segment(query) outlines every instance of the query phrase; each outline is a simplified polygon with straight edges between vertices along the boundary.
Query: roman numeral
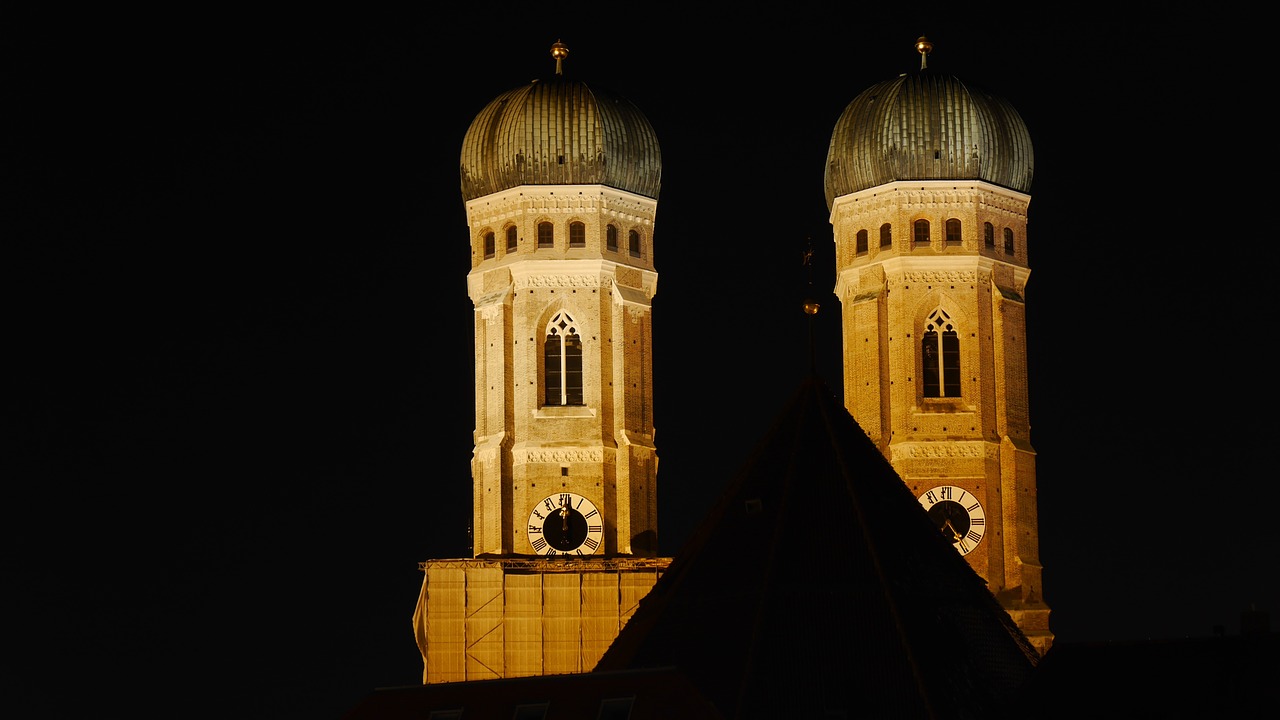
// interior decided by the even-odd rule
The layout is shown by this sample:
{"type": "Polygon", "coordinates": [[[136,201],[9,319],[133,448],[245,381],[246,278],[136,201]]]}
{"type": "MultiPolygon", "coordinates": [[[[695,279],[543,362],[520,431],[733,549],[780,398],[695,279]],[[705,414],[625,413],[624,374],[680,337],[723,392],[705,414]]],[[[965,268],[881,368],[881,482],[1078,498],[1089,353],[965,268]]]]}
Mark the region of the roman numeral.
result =
{"type": "Polygon", "coordinates": [[[560,503],[562,507],[572,507],[572,496],[567,493],[562,493],[560,497],[560,503]]]}
{"type": "Polygon", "coordinates": [[[544,499],[544,505],[548,512],[554,511],[556,508],[552,501],[550,497],[544,499]]]}
{"type": "Polygon", "coordinates": [[[537,538],[533,543],[533,547],[536,551],[540,553],[547,547],[547,541],[543,538],[537,538]]]}
{"type": "Polygon", "coordinates": [[[980,507],[980,503],[976,502],[975,503],[967,507],[967,511],[971,514],[980,507]]]}
{"type": "Polygon", "coordinates": [[[598,548],[599,544],[595,539],[588,537],[583,543],[593,551],[598,548]]]}
{"type": "Polygon", "coordinates": [[[951,492],[952,488],[949,486],[945,486],[939,489],[940,493],[943,499],[951,499],[951,492]]]}
{"type": "Polygon", "coordinates": [[[935,503],[939,500],[935,495],[935,493],[931,490],[924,495],[931,505],[935,503]]]}
{"type": "Polygon", "coordinates": [[[542,527],[532,524],[528,526],[528,533],[542,533],[542,527]]]}
{"type": "Polygon", "coordinates": [[[974,531],[971,530],[966,537],[970,540],[976,545],[980,541],[982,536],[974,531]]]}
{"type": "Polygon", "coordinates": [[[589,525],[588,528],[589,533],[597,533],[602,532],[602,525],[589,525]]]}
{"type": "Polygon", "coordinates": [[[970,519],[970,525],[985,525],[985,517],[976,517],[970,519]]]}
{"type": "Polygon", "coordinates": [[[589,519],[596,516],[599,513],[595,510],[593,510],[586,514],[584,518],[589,519]]]}
{"type": "Polygon", "coordinates": [[[970,550],[969,546],[965,543],[965,538],[960,538],[954,541],[958,546],[962,552],[966,553],[970,550]]]}

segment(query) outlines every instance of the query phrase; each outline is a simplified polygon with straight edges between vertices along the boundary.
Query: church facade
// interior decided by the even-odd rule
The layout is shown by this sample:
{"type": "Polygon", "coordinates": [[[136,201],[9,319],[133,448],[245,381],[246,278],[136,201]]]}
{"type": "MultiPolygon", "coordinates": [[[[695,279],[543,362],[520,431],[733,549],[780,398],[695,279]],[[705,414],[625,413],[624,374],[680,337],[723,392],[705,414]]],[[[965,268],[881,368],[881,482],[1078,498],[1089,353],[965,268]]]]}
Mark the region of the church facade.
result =
{"type": "MultiPolygon", "coordinates": [[[[426,561],[414,622],[426,684],[590,672],[672,562],[656,555],[658,461],[654,444],[651,303],[657,288],[654,235],[661,178],[661,152],[650,122],[627,99],[563,76],[567,47],[552,47],[556,75],[502,93],[476,116],[462,143],[461,182],[472,248],[468,285],[475,321],[475,446],[473,450],[473,557],[426,561]]],[[[854,100],[836,124],[828,157],[826,189],[838,259],[836,293],[842,307],[845,407],[896,471],[936,526],[977,573],[1040,654],[1053,642],[1040,584],[1034,453],[1029,441],[1025,332],[1026,234],[1033,152],[1026,129],[1013,107],[950,78],[923,72],[928,43],[921,39],[922,72],[878,84],[854,100]],[[867,128],[893,128],[891,137],[867,128]]]]}
{"type": "Polygon", "coordinates": [[[565,77],[561,67],[568,48],[558,43],[552,49],[556,74],[500,94],[476,116],[462,143],[461,178],[472,249],[468,288],[474,306],[475,418],[473,478],[472,558],[427,561],[414,623],[427,683],[462,681],[590,671],[671,559],[657,557],[657,456],[654,444],[651,304],[657,288],[653,237],[661,175],[661,151],[650,121],[626,99],[565,77]]]}
{"type": "Polygon", "coordinates": [[[835,125],[827,157],[825,187],[836,249],[836,293],[842,307],[845,406],[889,460],[941,530],[978,573],[1042,654],[1053,644],[1040,564],[1035,455],[1030,439],[1025,311],[1028,275],[1027,229],[1034,156],[1029,132],[1015,109],[1001,98],[952,77],[927,71],[930,42],[920,37],[921,71],[881,82],[863,91],[846,108],[835,125]]]}

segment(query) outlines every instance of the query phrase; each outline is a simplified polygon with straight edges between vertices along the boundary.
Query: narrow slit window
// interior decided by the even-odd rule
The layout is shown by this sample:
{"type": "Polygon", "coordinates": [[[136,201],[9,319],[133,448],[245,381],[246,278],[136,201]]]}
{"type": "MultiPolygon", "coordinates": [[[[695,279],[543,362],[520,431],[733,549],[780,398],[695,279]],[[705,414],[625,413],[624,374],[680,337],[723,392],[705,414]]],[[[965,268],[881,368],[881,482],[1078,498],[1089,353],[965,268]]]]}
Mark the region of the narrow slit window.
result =
{"type": "Polygon", "coordinates": [[[516,226],[511,226],[506,229],[506,253],[513,253],[517,251],[518,245],[518,232],[516,226]]]}
{"type": "Polygon", "coordinates": [[[1004,251],[1006,255],[1014,255],[1014,235],[1012,229],[1007,227],[1003,229],[1004,241],[1004,251]]]}
{"type": "Polygon", "coordinates": [[[641,241],[640,234],[635,230],[630,230],[629,234],[628,246],[629,256],[638,258],[641,257],[641,241]]]}
{"type": "Polygon", "coordinates": [[[891,224],[885,223],[880,228],[880,248],[892,247],[892,239],[891,224]]]}
{"type": "Polygon", "coordinates": [[[493,232],[486,232],[484,238],[484,258],[489,259],[495,257],[495,236],[493,232]]]}
{"type": "Polygon", "coordinates": [[[609,252],[618,252],[618,228],[611,224],[607,226],[606,233],[606,247],[609,252]]]}
{"type": "Polygon", "coordinates": [[[864,229],[858,231],[856,237],[856,247],[855,251],[857,255],[865,255],[868,251],[868,231],[864,229]]]}
{"type": "Polygon", "coordinates": [[[995,240],[994,227],[989,221],[984,224],[984,244],[986,248],[994,249],[995,245],[995,240]]]}
{"type": "Polygon", "coordinates": [[[572,222],[569,227],[569,247],[574,248],[584,248],[586,245],[585,239],[586,235],[585,225],[581,222],[572,222]]]}
{"type": "Polygon", "coordinates": [[[537,227],[537,247],[541,249],[554,247],[554,237],[553,224],[550,222],[540,222],[537,227]]]}

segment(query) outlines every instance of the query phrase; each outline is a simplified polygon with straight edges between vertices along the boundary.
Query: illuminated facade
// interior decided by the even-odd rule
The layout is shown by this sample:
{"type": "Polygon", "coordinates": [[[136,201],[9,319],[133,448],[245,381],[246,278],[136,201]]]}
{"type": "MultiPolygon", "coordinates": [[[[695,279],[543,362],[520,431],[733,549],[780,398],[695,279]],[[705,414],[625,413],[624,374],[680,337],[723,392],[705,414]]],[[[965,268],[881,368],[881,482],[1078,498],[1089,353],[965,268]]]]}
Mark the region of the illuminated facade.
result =
{"type": "Polygon", "coordinates": [[[835,126],[828,154],[825,185],[836,250],[837,278],[835,291],[842,307],[845,406],[925,507],[1042,654],[1052,643],[1039,559],[1035,453],[1030,442],[1026,339],[1027,230],[1033,155],[1029,132],[1015,109],[1004,100],[925,68],[923,60],[931,46],[921,37],[922,70],[871,86],[849,104],[835,126]]]}
{"type": "Polygon", "coordinates": [[[661,171],[660,147],[647,118],[626,99],[562,76],[566,48],[558,43],[552,49],[557,74],[499,95],[476,116],[462,143],[461,176],[472,250],[468,290],[474,306],[475,424],[473,461],[473,558],[423,562],[424,580],[414,620],[427,683],[590,671],[670,560],[657,557],[656,496],[657,457],[654,444],[651,303],[657,287],[653,238],[661,171]]]}

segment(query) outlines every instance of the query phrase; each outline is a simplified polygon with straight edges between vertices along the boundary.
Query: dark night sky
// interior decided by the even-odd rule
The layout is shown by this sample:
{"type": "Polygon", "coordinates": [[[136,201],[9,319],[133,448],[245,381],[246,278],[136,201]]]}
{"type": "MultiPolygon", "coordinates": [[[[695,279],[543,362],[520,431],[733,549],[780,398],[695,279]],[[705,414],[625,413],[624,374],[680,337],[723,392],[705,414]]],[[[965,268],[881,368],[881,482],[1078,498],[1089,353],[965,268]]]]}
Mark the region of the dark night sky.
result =
{"type": "Polygon", "coordinates": [[[839,326],[822,171],[831,126],[861,89],[919,65],[910,44],[922,33],[936,43],[929,67],[1005,96],[1022,112],[1036,145],[1028,289],[1032,440],[1037,452],[1044,583],[1059,643],[1233,634],[1247,606],[1280,613],[1280,536],[1269,507],[1276,474],[1264,451],[1277,426],[1263,395],[1269,362],[1257,352],[1264,281],[1240,267],[1267,239],[1234,242],[1262,197],[1231,186],[1241,133],[1217,131],[1256,122],[1221,103],[1220,45],[1191,34],[1206,18],[1092,18],[1084,11],[1007,21],[921,12],[892,16],[791,4],[790,15],[666,13],[643,9],[581,21],[521,17],[493,28],[496,6],[460,11],[458,18],[139,14],[5,23],[7,227],[9,402],[3,564],[12,635],[4,693],[31,717],[58,716],[84,701],[145,716],[181,706],[183,717],[337,717],[373,687],[418,683],[422,666],[410,627],[424,560],[466,554],[473,421],[471,305],[466,293],[468,235],[456,168],[462,138],[472,118],[496,94],[553,72],[548,47],[559,38],[570,47],[565,73],[624,93],[651,117],[663,147],[664,171],[656,230],[655,381],[661,544],[673,554],[795,388],[807,364],[800,255],[812,240],[823,313],[815,328],[820,371],[839,393],[839,326]]]}

